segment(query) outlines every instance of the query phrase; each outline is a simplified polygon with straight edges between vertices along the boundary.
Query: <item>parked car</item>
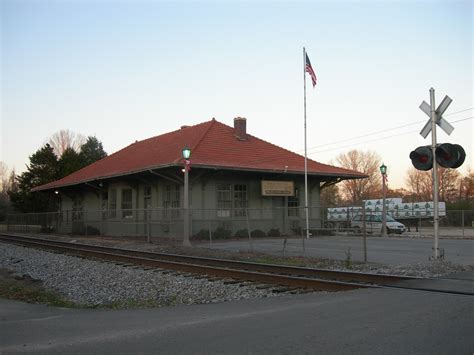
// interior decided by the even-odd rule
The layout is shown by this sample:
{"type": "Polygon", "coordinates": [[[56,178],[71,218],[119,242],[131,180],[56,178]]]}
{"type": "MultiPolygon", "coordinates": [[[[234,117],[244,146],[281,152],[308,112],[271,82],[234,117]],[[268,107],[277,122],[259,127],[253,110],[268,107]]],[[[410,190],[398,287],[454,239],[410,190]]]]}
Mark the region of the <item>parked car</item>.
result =
{"type": "MultiPolygon", "coordinates": [[[[370,233],[382,233],[382,215],[367,214],[365,217],[366,231],[370,233]]],[[[395,220],[391,216],[387,215],[386,218],[386,222],[387,234],[394,233],[398,234],[402,234],[406,229],[405,225],[395,220]]],[[[353,217],[351,221],[351,227],[357,232],[361,232],[363,229],[363,215],[358,214],[353,217]]]]}

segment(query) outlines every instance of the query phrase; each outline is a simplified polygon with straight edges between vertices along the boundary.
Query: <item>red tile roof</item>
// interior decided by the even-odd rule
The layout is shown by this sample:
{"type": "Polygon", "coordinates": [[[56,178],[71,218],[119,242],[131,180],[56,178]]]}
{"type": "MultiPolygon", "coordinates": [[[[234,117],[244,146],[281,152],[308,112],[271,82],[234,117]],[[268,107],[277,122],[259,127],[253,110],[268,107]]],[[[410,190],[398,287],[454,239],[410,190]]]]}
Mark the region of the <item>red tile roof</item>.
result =
{"type": "MultiPolygon", "coordinates": [[[[221,123],[214,119],[197,125],[185,127],[175,131],[134,143],[94,163],[59,180],[34,188],[33,191],[45,190],[130,174],[182,164],[181,151],[186,144],[192,151],[191,161],[193,167],[215,168],[267,172],[284,172],[300,174],[304,173],[304,157],[272,144],[248,134],[246,140],[241,140],[234,136],[234,128],[221,123]]],[[[308,159],[308,175],[348,178],[362,178],[367,176],[358,172],[324,164],[308,159]]]]}

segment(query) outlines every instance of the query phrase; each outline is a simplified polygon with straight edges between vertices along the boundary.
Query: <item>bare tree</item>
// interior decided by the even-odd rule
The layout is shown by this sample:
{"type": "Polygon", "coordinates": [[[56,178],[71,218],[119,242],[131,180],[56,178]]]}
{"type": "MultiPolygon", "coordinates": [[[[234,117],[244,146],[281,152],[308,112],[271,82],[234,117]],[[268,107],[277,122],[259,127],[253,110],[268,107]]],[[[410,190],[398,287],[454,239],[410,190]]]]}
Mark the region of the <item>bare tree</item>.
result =
{"type": "Polygon", "coordinates": [[[341,197],[340,199],[339,188],[336,184],[322,188],[320,195],[320,202],[321,206],[326,207],[332,207],[336,206],[340,203],[341,197]]]}
{"type": "Polygon", "coordinates": [[[6,193],[9,187],[9,174],[8,167],[4,162],[0,161],[0,193],[6,193]]]}
{"type": "Polygon", "coordinates": [[[459,200],[472,201],[470,202],[474,203],[474,171],[469,170],[466,175],[459,180],[459,200]]]}
{"type": "Polygon", "coordinates": [[[431,171],[421,171],[412,167],[408,169],[406,179],[406,184],[407,188],[412,196],[419,201],[428,200],[432,200],[432,182],[431,171]]]}
{"type": "Polygon", "coordinates": [[[8,167],[5,163],[0,161],[0,221],[5,220],[7,215],[10,204],[10,200],[9,198],[8,191],[12,189],[15,182],[15,173],[13,169],[10,173],[8,167]]]}
{"type": "Polygon", "coordinates": [[[67,129],[61,130],[52,135],[48,142],[53,149],[55,154],[58,158],[61,157],[64,152],[69,148],[71,148],[78,153],[79,153],[81,146],[86,142],[86,138],[82,135],[71,131],[67,129]]]}
{"type": "Polygon", "coordinates": [[[447,201],[454,202],[458,197],[458,193],[459,183],[461,175],[458,170],[454,169],[448,169],[440,168],[438,173],[439,183],[439,197],[440,201],[447,201]]]}
{"type": "MultiPolygon", "coordinates": [[[[416,170],[413,166],[407,171],[406,184],[408,189],[412,195],[414,197],[419,201],[427,201],[433,199],[433,194],[432,171],[422,171],[416,170]]],[[[454,201],[457,197],[460,178],[460,173],[454,169],[439,168],[438,172],[439,186],[439,197],[440,201],[454,201]]]]}
{"type": "Polygon", "coordinates": [[[381,159],[375,152],[369,151],[365,152],[357,150],[352,150],[348,152],[340,154],[336,159],[337,163],[344,168],[354,170],[368,175],[368,178],[362,179],[347,180],[342,182],[342,186],[341,193],[343,198],[354,204],[360,203],[364,199],[375,197],[374,195],[374,191],[380,191],[380,178],[379,167],[381,163],[381,159]]]}

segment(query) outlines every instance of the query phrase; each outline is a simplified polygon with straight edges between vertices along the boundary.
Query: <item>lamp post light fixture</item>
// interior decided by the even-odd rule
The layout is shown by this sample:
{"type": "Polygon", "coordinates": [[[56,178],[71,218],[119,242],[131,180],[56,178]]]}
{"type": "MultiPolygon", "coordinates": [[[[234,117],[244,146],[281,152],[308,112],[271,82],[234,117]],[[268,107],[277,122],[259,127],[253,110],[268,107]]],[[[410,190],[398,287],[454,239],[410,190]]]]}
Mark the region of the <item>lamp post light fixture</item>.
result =
{"type": "Polygon", "coordinates": [[[189,159],[191,155],[191,149],[186,146],[182,151],[182,156],[184,160],[184,221],[183,232],[184,236],[183,243],[184,246],[191,246],[189,238],[189,171],[190,161],[189,159]]]}
{"type": "Polygon", "coordinates": [[[382,213],[382,237],[386,237],[387,236],[386,217],[386,179],[387,165],[386,167],[383,163],[380,167],[380,171],[382,175],[382,200],[383,204],[382,213]]]}
{"type": "Polygon", "coordinates": [[[185,145],[185,149],[184,147],[182,151],[182,156],[185,160],[189,160],[189,159],[191,155],[191,149],[186,146],[185,145]]]}

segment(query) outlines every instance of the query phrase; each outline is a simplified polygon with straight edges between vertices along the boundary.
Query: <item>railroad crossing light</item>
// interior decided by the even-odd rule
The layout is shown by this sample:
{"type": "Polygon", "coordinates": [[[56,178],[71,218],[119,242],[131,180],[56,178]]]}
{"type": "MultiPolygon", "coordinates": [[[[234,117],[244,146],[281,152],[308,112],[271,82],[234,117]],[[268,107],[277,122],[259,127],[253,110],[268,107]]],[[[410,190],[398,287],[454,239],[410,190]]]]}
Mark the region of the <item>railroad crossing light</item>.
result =
{"type": "MultiPolygon", "coordinates": [[[[435,153],[437,162],[441,167],[454,169],[459,167],[463,164],[466,155],[464,149],[459,144],[442,143],[444,144],[438,144],[435,153]]],[[[430,146],[421,146],[412,151],[409,156],[412,161],[413,166],[418,170],[427,171],[433,168],[433,158],[432,151],[430,146]]]]}
{"type": "Polygon", "coordinates": [[[412,161],[413,166],[418,170],[428,171],[428,170],[432,169],[433,163],[433,158],[432,151],[430,146],[421,146],[412,151],[409,156],[412,161]]]}
{"type": "Polygon", "coordinates": [[[460,167],[463,163],[466,155],[464,150],[461,146],[457,144],[444,143],[437,146],[435,153],[436,157],[436,160],[440,166],[447,168],[456,168],[460,167]]]}

